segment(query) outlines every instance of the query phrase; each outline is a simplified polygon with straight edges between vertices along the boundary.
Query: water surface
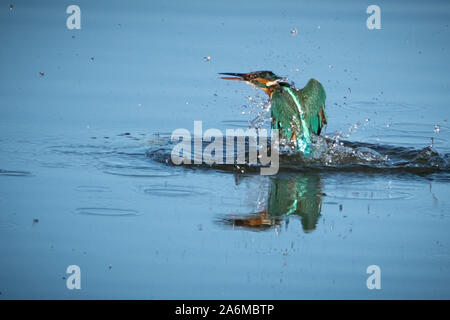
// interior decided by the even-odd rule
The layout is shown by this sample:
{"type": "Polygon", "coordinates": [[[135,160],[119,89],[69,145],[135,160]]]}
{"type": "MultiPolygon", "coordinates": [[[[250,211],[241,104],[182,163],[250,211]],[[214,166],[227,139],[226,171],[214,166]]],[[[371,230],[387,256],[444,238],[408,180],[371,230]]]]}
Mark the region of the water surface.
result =
{"type": "Polygon", "coordinates": [[[356,1],[288,1],[276,6],[264,1],[226,2],[136,1],[132,2],[78,1],[82,14],[82,30],[68,30],[65,25],[67,1],[9,1],[2,1],[0,8],[0,83],[0,299],[23,298],[116,298],[160,299],[173,298],[252,299],[371,298],[450,298],[450,229],[448,155],[450,151],[449,108],[449,30],[450,6],[446,1],[421,2],[380,1],[383,29],[370,31],[365,27],[367,3],[356,1]],[[391,162],[344,166],[324,163],[306,168],[287,160],[277,176],[260,176],[256,171],[217,167],[180,167],[161,161],[170,149],[166,139],[175,128],[193,129],[193,120],[202,120],[204,128],[244,128],[257,124],[266,115],[264,94],[249,87],[219,80],[217,72],[243,72],[269,68],[302,87],[311,76],[320,80],[326,88],[329,123],[323,135],[329,140],[343,142],[348,148],[366,147],[388,156],[391,162]],[[75,263],[82,271],[82,290],[67,290],[65,269],[75,263]],[[377,264],[382,269],[382,290],[366,289],[366,267],[377,264]]]}

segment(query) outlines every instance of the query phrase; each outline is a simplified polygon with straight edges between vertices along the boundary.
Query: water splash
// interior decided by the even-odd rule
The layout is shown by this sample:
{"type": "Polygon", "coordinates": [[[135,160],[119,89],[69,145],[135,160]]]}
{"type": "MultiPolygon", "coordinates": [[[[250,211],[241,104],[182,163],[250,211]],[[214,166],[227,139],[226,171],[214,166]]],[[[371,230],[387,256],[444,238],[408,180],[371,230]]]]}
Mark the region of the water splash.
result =
{"type": "MultiPolygon", "coordinates": [[[[429,174],[439,172],[445,172],[450,173],[450,154],[439,154],[431,145],[421,149],[357,142],[313,136],[313,154],[308,158],[294,151],[291,145],[282,142],[280,146],[280,171],[354,171],[377,172],[402,171],[420,174],[429,174]]],[[[172,164],[171,153],[174,144],[169,139],[159,144],[154,144],[147,152],[148,157],[158,162],[166,164],[172,164]]],[[[243,173],[248,172],[259,172],[260,166],[247,163],[240,164],[184,165],[188,167],[202,167],[243,173]]],[[[249,156],[248,150],[249,146],[247,140],[245,156],[247,160],[249,156]]],[[[224,147],[223,154],[225,160],[227,151],[224,147]]],[[[205,142],[203,146],[203,150],[210,144],[205,142]]],[[[237,157],[237,152],[233,150],[235,154],[235,160],[237,157]]]]}

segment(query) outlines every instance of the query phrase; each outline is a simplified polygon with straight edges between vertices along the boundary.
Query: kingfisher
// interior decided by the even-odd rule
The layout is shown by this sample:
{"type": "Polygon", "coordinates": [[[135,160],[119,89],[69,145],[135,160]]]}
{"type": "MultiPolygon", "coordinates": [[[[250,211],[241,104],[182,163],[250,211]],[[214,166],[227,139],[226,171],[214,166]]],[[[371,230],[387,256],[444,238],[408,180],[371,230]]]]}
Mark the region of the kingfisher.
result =
{"type": "Polygon", "coordinates": [[[248,73],[218,73],[223,76],[221,79],[242,81],[262,89],[269,96],[272,124],[272,129],[278,129],[281,138],[291,142],[295,145],[297,151],[301,151],[305,156],[309,157],[311,153],[312,139],[312,135],[320,135],[323,126],[327,124],[327,117],[325,111],[325,107],[326,93],[321,83],[317,80],[313,78],[309,80],[305,87],[301,89],[297,89],[284,78],[278,76],[270,71],[256,71],[248,73]]]}

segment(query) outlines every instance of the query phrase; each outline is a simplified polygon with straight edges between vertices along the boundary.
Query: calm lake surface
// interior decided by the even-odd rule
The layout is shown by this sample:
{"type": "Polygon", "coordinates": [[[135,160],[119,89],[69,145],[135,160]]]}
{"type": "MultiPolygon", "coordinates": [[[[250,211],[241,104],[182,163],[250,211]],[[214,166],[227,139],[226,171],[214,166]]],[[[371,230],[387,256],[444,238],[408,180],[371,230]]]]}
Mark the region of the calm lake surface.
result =
{"type": "Polygon", "coordinates": [[[448,166],[450,147],[450,79],[450,3],[445,1],[377,1],[381,9],[381,30],[367,30],[366,1],[285,1],[275,4],[269,1],[116,1],[0,1],[0,299],[95,299],[450,299],[450,177],[448,166]],[[419,173],[408,170],[307,170],[282,170],[275,176],[225,171],[217,168],[191,168],[169,165],[148,155],[178,127],[193,131],[194,120],[203,120],[203,128],[246,128],[262,109],[264,93],[245,85],[219,79],[218,72],[245,72],[268,69],[303,87],[311,76],[321,81],[327,92],[328,125],[323,135],[353,142],[416,150],[418,156],[431,145],[442,166],[419,173]],[[68,30],[66,8],[73,3],[81,7],[81,30],[68,30]],[[381,290],[368,290],[366,268],[372,264],[381,268],[381,290]],[[81,270],[81,290],[67,290],[67,266],[78,265],[81,270]]]}

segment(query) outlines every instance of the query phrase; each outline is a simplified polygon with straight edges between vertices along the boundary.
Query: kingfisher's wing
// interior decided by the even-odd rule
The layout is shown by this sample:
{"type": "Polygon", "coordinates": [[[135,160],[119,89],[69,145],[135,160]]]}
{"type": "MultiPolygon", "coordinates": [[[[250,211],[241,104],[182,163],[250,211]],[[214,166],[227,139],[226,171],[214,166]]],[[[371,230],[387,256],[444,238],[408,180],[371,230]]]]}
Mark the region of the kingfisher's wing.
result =
{"type": "Polygon", "coordinates": [[[320,82],[315,79],[310,79],[306,86],[302,89],[296,90],[295,94],[300,100],[303,111],[304,117],[311,131],[317,135],[320,135],[321,130],[323,126],[327,124],[327,119],[325,111],[325,106],[326,94],[324,89],[320,82]]]}
{"type": "Polygon", "coordinates": [[[301,129],[301,125],[300,121],[299,112],[296,105],[292,101],[291,95],[285,91],[281,89],[277,89],[272,95],[271,100],[271,106],[272,128],[279,130],[282,137],[288,140],[292,140],[293,136],[298,137],[298,133],[301,129]]]}

